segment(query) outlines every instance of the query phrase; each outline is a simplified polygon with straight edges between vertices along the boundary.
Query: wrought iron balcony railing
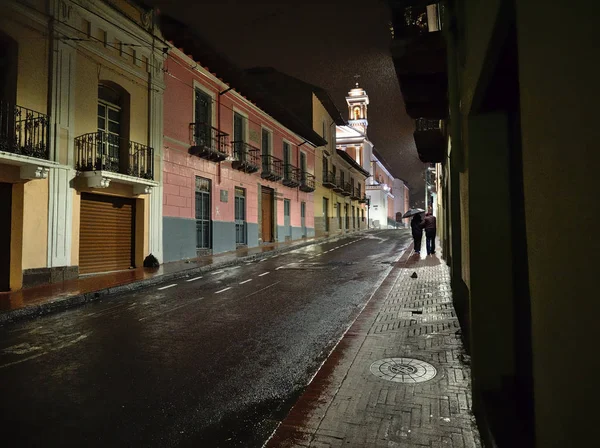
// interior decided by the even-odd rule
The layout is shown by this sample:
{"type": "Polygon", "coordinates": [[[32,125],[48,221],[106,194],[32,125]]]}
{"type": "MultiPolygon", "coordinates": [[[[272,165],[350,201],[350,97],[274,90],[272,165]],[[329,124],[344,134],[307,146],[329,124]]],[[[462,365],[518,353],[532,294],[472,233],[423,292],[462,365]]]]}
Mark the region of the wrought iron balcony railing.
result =
{"type": "Polygon", "coordinates": [[[281,180],[283,177],[283,161],[280,159],[268,154],[262,154],[262,168],[261,177],[268,180],[275,181],[281,180]]]}
{"type": "Polygon", "coordinates": [[[323,186],[327,188],[331,188],[331,189],[335,188],[337,184],[336,181],[336,177],[334,173],[332,172],[324,172],[323,175],[323,186]]]}
{"type": "Polygon", "coordinates": [[[393,12],[394,38],[399,39],[417,36],[424,33],[440,30],[442,24],[440,19],[443,15],[443,11],[439,3],[431,0],[429,10],[427,5],[415,5],[406,7],[402,9],[399,8],[393,12]]]}
{"type": "Polygon", "coordinates": [[[443,120],[435,119],[420,118],[415,120],[415,132],[438,131],[443,130],[443,120]]]}
{"type": "MultiPolygon", "coordinates": [[[[419,118],[415,120],[415,131],[413,135],[419,158],[424,162],[438,162],[442,161],[444,153],[447,149],[448,144],[445,127],[445,120],[424,118],[419,118]]],[[[430,170],[426,171],[430,175],[430,170]]]]}
{"type": "Polygon", "coordinates": [[[352,193],[352,185],[348,182],[346,182],[343,187],[343,191],[341,191],[341,194],[344,196],[350,196],[352,193]]]}
{"type": "Polygon", "coordinates": [[[128,141],[129,164],[127,167],[127,174],[136,177],[153,180],[154,178],[154,153],[152,148],[136,142],[128,141]]]}
{"type": "Polygon", "coordinates": [[[248,173],[252,173],[256,172],[260,169],[261,161],[260,150],[257,148],[243,141],[234,141],[231,143],[233,150],[233,157],[232,168],[248,173]]]}
{"type": "Polygon", "coordinates": [[[340,193],[344,191],[344,183],[341,177],[340,178],[339,176],[334,179],[335,183],[333,187],[333,189],[336,193],[340,193]]]}
{"type": "Polygon", "coordinates": [[[39,112],[6,102],[0,100],[0,151],[23,155],[43,159],[49,159],[49,120],[48,116],[39,112]]]}
{"type": "Polygon", "coordinates": [[[125,174],[144,179],[153,179],[154,161],[153,149],[145,145],[122,138],[117,135],[106,133],[102,131],[92,132],[75,138],[75,145],[77,156],[76,170],[81,171],[108,171],[125,174]]]}
{"type": "Polygon", "coordinates": [[[359,203],[363,203],[364,204],[368,202],[368,199],[366,195],[364,195],[359,198],[359,203]]]}
{"type": "Polygon", "coordinates": [[[352,191],[350,196],[352,200],[359,200],[360,198],[361,192],[360,194],[360,189],[356,187],[352,187],[352,191]]]}
{"type": "Polygon", "coordinates": [[[315,189],[315,176],[307,172],[302,172],[301,175],[300,186],[300,190],[306,192],[313,192],[315,189]]]}
{"type": "Polygon", "coordinates": [[[190,153],[211,161],[218,162],[225,160],[229,154],[229,147],[228,143],[229,135],[205,123],[198,122],[194,123],[190,123],[191,138],[193,143],[190,149],[190,153]]]}
{"type": "Polygon", "coordinates": [[[300,169],[290,164],[284,164],[284,174],[282,183],[286,186],[293,188],[299,187],[301,178],[301,173],[300,169]]]}

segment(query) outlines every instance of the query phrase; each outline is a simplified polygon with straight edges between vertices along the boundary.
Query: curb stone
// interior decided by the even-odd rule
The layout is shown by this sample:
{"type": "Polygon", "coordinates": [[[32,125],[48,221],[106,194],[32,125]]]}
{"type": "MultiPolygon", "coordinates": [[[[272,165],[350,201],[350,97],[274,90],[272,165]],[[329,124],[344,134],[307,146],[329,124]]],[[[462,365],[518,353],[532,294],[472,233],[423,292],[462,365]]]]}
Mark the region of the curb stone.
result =
{"type": "Polygon", "coordinates": [[[237,258],[233,260],[202,267],[195,267],[167,274],[158,275],[151,278],[136,281],[126,284],[66,297],[61,297],[42,303],[0,313],[0,326],[31,318],[35,318],[72,308],[104,298],[111,295],[116,295],[141,289],[161,283],[194,275],[206,273],[226,267],[235,266],[251,260],[266,258],[278,254],[322,243],[335,241],[356,235],[366,234],[378,229],[369,229],[328,237],[322,237],[308,242],[298,243],[292,246],[277,248],[269,251],[237,258]]]}

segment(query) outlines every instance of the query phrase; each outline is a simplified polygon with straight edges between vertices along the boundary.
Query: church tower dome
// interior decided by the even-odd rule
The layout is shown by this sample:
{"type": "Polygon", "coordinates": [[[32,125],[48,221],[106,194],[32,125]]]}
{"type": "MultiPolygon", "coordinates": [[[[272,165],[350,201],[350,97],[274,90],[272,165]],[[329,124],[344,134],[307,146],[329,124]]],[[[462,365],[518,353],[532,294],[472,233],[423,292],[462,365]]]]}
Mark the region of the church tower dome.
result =
{"type": "Polygon", "coordinates": [[[369,98],[365,90],[359,86],[358,81],[353,89],[349,91],[346,100],[349,112],[349,125],[366,135],[368,123],[367,116],[367,107],[369,103],[369,98]]]}

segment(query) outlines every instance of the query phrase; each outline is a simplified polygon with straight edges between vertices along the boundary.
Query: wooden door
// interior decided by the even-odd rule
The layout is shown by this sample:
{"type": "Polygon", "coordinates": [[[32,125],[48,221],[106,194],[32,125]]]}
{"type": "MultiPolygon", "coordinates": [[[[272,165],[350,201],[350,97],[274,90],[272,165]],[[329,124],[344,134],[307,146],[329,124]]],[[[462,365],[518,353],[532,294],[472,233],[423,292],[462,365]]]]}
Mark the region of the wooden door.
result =
{"type": "Polygon", "coordinates": [[[274,197],[273,190],[262,186],[261,192],[262,196],[261,198],[262,230],[262,238],[263,242],[269,242],[273,241],[273,199],[274,197]]]}
{"type": "Polygon", "coordinates": [[[79,272],[83,274],[123,270],[128,269],[133,266],[134,242],[133,243],[135,207],[133,199],[107,196],[86,193],[82,193],[81,202],[80,242],[79,257],[79,272]]]}
{"type": "Polygon", "coordinates": [[[0,183],[0,213],[2,217],[0,220],[0,291],[9,291],[10,287],[10,276],[11,222],[12,194],[12,184],[4,183],[0,183]]]}

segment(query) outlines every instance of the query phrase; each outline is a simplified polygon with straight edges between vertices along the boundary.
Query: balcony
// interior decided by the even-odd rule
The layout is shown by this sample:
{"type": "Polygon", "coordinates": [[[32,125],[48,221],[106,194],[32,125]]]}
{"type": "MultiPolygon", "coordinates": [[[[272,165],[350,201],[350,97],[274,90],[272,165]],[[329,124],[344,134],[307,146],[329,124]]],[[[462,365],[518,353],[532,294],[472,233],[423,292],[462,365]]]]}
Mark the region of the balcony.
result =
{"type": "Polygon", "coordinates": [[[361,196],[358,200],[360,202],[358,203],[364,204],[368,203],[368,199],[366,195],[361,196]]]}
{"type": "Polygon", "coordinates": [[[286,186],[293,188],[297,188],[300,184],[301,178],[301,173],[300,169],[290,164],[284,164],[284,175],[282,183],[286,186]]]}
{"type": "Polygon", "coordinates": [[[352,200],[359,200],[361,196],[361,193],[359,188],[354,187],[353,186],[352,191],[350,196],[352,200]]]}
{"type": "Polygon", "coordinates": [[[49,148],[48,144],[49,140],[49,116],[24,107],[0,101],[0,151],[46,160],[49,160],[49,148]]]}
{"type": "Polygon", "coordinates": [[[315,176],[311,174],[306,172],[302,172],[301,177],[300,186],[300,190],[304,192],[314,192],[315,188],[315,176]]]}
{"type": "Polygon", "coordinates": [[[447,149],[447,140],[444,127],[444,121],[437,119],[430,119],[420,118],[415,121],[415,126],[414,139],[420,160],[425,163],[436,163],[442,161],[447,149]]]}
{"type": "Polygon", "coordinates": [[[268,154],[262,154],[262,167],[261,178],[272,181],[277,181],[283,179],[283,161],[280,159],[268,154]]]}
{"type": "Polygon", "coordinates": [[[340,193],[344,196],[350,196],[352,193],[352,186],[349,182],[345,182],[344,185],[343,189],[340,193]]]}
{"type": "Polygon", "coordinates": [[[152,180],[154,166],[153,149],[140,143],[130,141],[113,134],[108,134],[102,131],[92,132],[75,138],[75,145],[77,156],[76,170],[81,171],[107,171],[144,179],[152,180]],[[121,157],[125,153],[127,157],[121,157]]]}
{"type": "Polygon", "coordinates": [[[333,188],[334,192],[338,193],[342,193],[344,191],[343,182],[340,177],[332,179],[335,183],[333,188]]]}
{"type": "Polygon", "coordinates": [[[394,36],[392,47],[392,56],[404,99],[406,110],[409,116],[413,118],[446,118],[448,109],[447,90],[448,81],[447,69],[446,44],[441,31],[442,27],[443,5],[432,1],[415,1],[409,6],[391,3],[393,21],[394,36]]]}
{"type": "Polygon", "coordinates": [[[158,183],[153,181],[154,175],[154,153],[152,148],[142,144],[125,139],[113,134],[108,134],[102,131],[92,132],[75,138],[76,162],[76,168],[87,181],[88,186],[94,188],[107,188],[113,180],[118,183],[130,184],[134,186],[134,194],[148,194],[158,183]]]}
{"type": "Polygon", "coordinates": [[[415,4],[411,4],[407,2],[406,6],[402,5],[392,7],[392,20],[395,39],[404,39],[417,36],[428,31],[428,23],[427,4],[431,2],[415,2],[415,4]]]}
{"type": "Polygon", "coordinates": [[[228,158],[228,141],[229,135],[205,123],[190,123],[190,130],[193,143],[189,150],[190,154],[215,162],[220,162],[228,158]]]}
{"type": "Polygon", "coordinates": [[[260,168],[261,158],[259,149],[243,141],[232,141],[233,155],[232,168],[248,173],[252,173],[257,172],[260,168]]]}
{"type": "Polygon", "coordinates": [[[324,172],[323,175],[323,186],[327,188],[333,189],[337,186],[335,174],[331,172],[324,172]]]}

